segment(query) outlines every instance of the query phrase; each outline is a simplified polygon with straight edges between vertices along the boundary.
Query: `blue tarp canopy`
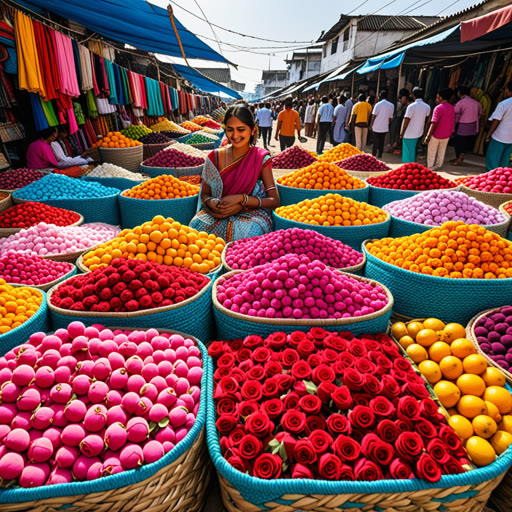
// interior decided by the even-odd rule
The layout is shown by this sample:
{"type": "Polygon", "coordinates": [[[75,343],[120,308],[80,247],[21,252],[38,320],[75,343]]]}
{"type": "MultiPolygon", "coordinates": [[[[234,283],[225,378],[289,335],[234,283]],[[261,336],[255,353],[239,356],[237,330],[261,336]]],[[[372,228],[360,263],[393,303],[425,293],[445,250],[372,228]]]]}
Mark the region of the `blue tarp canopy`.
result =
{"type": "Polygon", "coordinates": [[[173,64],[172,65],[175,71],[185,78],[200,90],[214,94],[224,93],[225,94],[236,99],[241,99],[242,97],[238,92],[208,78],[198,72],[194,69],[185,65],[173,64]]]}
{"type": "MultiPolygon", "coordinates": [[[[132,45],[142,50],[178,57],[183,57],[170,20],[168,11],[142,0],[13,0],[18,5],[43,16],[49,11],[65,18],[70,19],[112,40],[132,45]]],[[[193,58],[224,62],[228,62],[224,57],[210,47],[187,29],[175,18],[176,27],[187,58],[193,58]]]]}
{"type": "Polygon", "coordinates": [[[385,58],[380,58],[368,59],[356,72],[359,74],[363,74],[371,72],[380,69],[390,69],[399,66],[402,62],[405,56],[405,51],[404,51],[393,57],[385,58]]]}

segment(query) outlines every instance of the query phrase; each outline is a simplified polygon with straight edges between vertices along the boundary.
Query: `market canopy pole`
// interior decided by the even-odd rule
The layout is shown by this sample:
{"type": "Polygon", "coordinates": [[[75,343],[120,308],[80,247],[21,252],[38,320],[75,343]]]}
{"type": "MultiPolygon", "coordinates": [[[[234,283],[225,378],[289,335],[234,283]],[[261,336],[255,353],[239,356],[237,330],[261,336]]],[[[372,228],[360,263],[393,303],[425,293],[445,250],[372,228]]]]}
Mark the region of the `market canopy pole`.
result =
{"type": "Polygon", "coordinates": [[[167,7],[167,9],[171,23],[175,33],[183,58],[188,66],[191,67],[187,60],[184,49],[182,45],[180,37],[175,23],[173,9],[170,3],[167,7]]]}

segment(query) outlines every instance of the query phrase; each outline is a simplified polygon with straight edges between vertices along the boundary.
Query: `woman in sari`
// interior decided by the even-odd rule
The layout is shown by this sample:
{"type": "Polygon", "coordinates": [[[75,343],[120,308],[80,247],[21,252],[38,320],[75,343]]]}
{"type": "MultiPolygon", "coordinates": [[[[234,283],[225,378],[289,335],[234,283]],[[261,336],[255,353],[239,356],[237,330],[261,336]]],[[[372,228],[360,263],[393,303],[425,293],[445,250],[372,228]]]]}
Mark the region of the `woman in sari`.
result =
{"type": "Polygon", "coordinates": [[[279,206],[279,196],[273,177],[269,151],[255,147],[258,132],[254,118],[248,107],[241,105],[237,105],[229,108],[225,115],[225,132],[230,144],[226,147],[220,148],[211,152],[206,159],[202,175],[199,210],[190,223],[192,228],[214,234],[229,242],[234,240],[261,235],[270,232],[272,228],[271,211],[279,206]]]}

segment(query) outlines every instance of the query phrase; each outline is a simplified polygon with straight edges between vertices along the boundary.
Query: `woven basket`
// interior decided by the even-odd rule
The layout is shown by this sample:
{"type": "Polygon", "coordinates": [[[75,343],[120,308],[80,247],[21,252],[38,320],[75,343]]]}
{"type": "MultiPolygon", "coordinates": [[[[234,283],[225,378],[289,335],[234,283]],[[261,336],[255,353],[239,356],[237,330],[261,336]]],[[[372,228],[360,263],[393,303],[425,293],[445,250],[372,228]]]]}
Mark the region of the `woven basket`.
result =
{"type": "Polygon", "coordinates": [[[127,197],[122,194],[119,197],[119,202],[121,214],[121,224],[123,229],[136,227],[152,219],[157,215],[161,215],[165,217],[170,217],[184,225],[188,225],[194,216],[197,210],[198,195],[181,198],[153,200],[139,199],[127,197]]]}
{"type": "Polygon", "coordinates": [[[361,281],[378,284],[384,288],[388,298],[388,303],[385,308],[374,314],[351,318],[333,319],[273,319],[253,317],[236,313],[222,306],[217,299],[217,284],[243,271],[236,270],[226,274],[214,283],[212,293],[215,319],[217,328],[217,339],[242,339],[252,334],[267,336],[274,332],[283,332],[290,333],[297,330],[306,332],[313,327],[321,327],[328,331],[337,332],[349,330],[355,335],[366,333],[372,333],[385,332],[390,319],[393,305],[393,297],[387,288],[379,283],[351,274],[346,274],[351,278],[361,281]]]}
{"type": "MultiPolygon", "coordinates": [[[[43,297],[41,305],[36,313],[31,318],[21,325],[13,330],[3,334],[0,334],[0,355],[3,355],[10,350],[18,345],[25,343],[33,333],[47,330],[49,317],[48,316],[47,297],[45,292],[41,290],[37,290],[43,297]]],[[[13,284],[12,286],[30,288],[35,290],[35,288],[27,286],[13,284]]],[[[4,511],[0,505],[0,510],[4,511]]]]}
{"type": "Polygon", "coordinates": [[[162,175],[171,175],[177,177],[188,175],[193,175],[202,174],[203,166],[198,166],[183,168],[162,168],[147,166],[143,163],[140,167],[140,172],[147,174],[152,177],[156,177],[162,175]]]}
{"type": "Polygon", "coordinates": [[[493,508],[488,508],[488,512],[509,512],[512,508],[512,472],[508,471],[503,479],[496,489],[493,492],[490,498],[489,506],[493,508]]]}
{"type": "Polygon", "coordinates": [[[99,148],[102,162],[108,162],[133,172],[139,172],[140,165],[143,160],[143,144],[129,148],[105,148],[101,147],[99,148]]]}
{"type": "MultiPolygon", "coordinates": [[[[512,203],[512,201],[508,201],[503,203],[499,206],[499,211],[506,214],[510,216],[510,214],[506,211],[505,206],[510,203],[512,203]]],[[[512,235],[512,223],[510,223],[508,228],[511,232],[509,235],[510,236],[512,235]]],[[[512,238],[507,238],[510,239],[512,238]]]]}
{"type": "Polygon", "coordinates": [[[373,224],[358,226],[323,226],[301,223],[281,217],[274,212],[273,213],[274,226],[275,230],[292,228],[311,229],[333,239],[341,241],[356,250],[361,251],[361,246],[364,241],[371,238],[376,238],[378,239],[387,237],[389,232],[391,222],[391,218],[389,214],[385,221],[377,224],[373,224]]]}
{"type": "Polygon", "coordinates": [[[50,316],[54,329],[65,328],[71,321],[80,321],[87,325],[100,324],[105,325],[122,324],[128,327],[143,328],[151,327],[165,329],[171,327],[183,332],[189,333],[200,340],[205,341],[209,339],[209,331],[212,320],[211,295],[211,282],[194,296],[180,303],[170,306],[141,311],[118,313],[110,313],[65,310],[51,304],[51,296],[66,279],[48,291],[48,308],[50,312],[50,316]]]}
{"type": "Polygon", "coordinates": [[[210,142],[212,143],[206,143],[188,144],[190,146],[200,150],[213,150],[215,147],[215,141],[210,142]]]}
{"type": "Polygon", "coordinates": [[[143,144],[143,159],[144,161],[150,158],[166,148],[171,145],[175,143],[175,142],[176,141],[172,140],[171,141],[163,143],[155,144],[143,144]]]}
{"type": "MultiPolygon", "coordinates": [[[[363,272],[366,261],[366,257],[363,253],[363,259],[361,263],[357,265],[343,268],[336,269],[343,272],[348,273],[359,275],[363,276],[363,272]]],[[[221,255],[222,264],[225,272],[231,272],[235,270],[228,265],[226,261],[226,255],[230,245],[234,242],[231,242],[226,245],[224,250],[221,255]]]]}
{"type": "Polygon", "coordinates": [[[126,178],[114,177],[93,177],[85,176],[80,179],[87,181],[94,181],[103,185],[106,187],[115,188],[121,191],[129,189],[141,183],[146,180],[138,179],[134,180],[126,178]]]}
{"type": "Polygon", "coordinates": [[[401,315],[412,318],[424,318],[433,317],[466,325],[472,317],[484,309],[503,306],[510,303],[512,295],[512,278],[504,279],[452,279],[426,275],[409,271],[387,263],[368,253],[365,242],[363,249],[367,257],[365,276],[371,279],[377,279],[391,290],[395,300],[394,311],[401,315]]]}
{"type": "Polygon", "coordinates": [[[463,192],[469,196],[474,198],[497,209],[504,203],[512,200],[512,194],[508,193],[504,193],[484,192],[472,189],[462,184],[461,188],[463,192]]]}
{"type": "Polygon", "coordinates": [[[10,192],[9,195],[0,201],[0,212],[2,212],[6,210],[12,206],[13,204],[12,199],[12,195],[10,192]]]}
{"type": "MultiPolygon", "coordinates": [[[[26,228],[0,228],[0,238],[5,238],[17,233],[23,229],[28,229],[26,228]]],[[[84,217],[76,212],[73,212],[79,215],[80,215],[80,219],[76,222],[65,227],[67,227],[80,226],[84,221],[84,217]]]]}
{"type": "MultiPolygon", "coordinates": [[[[418,191],[395,189],[390,189],[377,187],[370,185],[370,196],[369,203],[375,206],[381,207],[391,202],[408,198],[425,191],[423,190],[418,191]]],[[[450,189],[443,189],[445,190],[454,191],[458,191],[462,187],[458,186],[450,189]]]]}
{"type": "Polygon", "coordinates": [[[346,169],[344,169],[348,174],[354,177],[358,178],[362,180],[365,180],[370,177],[375,177],[379,176],[384,175],[390,172],[391,168],[385,171],[367,172],[361,171],[354,171],[346,169]]]}
{"type": "Polygon", "coordinates": [[[368,202],[369,198],[369,187],[367,184],[363,189],[345,190],[328,190],[306,189],[297,188],[285,186],[278,183],[277,186],[279,192],[280,202],[281,206],[286,206],[296,204],[307,199],[311,199],[327,195],[328,194],[338,194],[344,197],[348,197],[360,202],[368,202]]]}
{"type": "Polygon", "coordinates": [[[195,132],[192,132],[185,135],[183,135],[176,139],[176,142],[183,143],[185,143],[193,136],[195,132]]]}
{"type": "MultiPolygon", "coordinates": [[[[479,319],[495,312],[502,308],[493,308],[485,311],[482,311],[471,319],[466,328],[467,338],[471,340],[475,346],[479,354],[481,354],[486,360],[489,365],[499,369],[504,375],[509,385],[512,385],[512,373],[501,366],[496,362],[485,352],[481,349],[478,341],[474,331],[476,324],[479,319]]],[[[512,296],[509,301],[512,302],[512,296]]],[[[512,501],[510,502],[511,506],[512,506],[512,501]]]]}
{"type": "MultiPolygon", "coordinates": [[[[117,192],[107,196],[83,199],[54,199],[35,202],[42,202],[47,205],[61,208],[73,211],[82,215],[85,223],[105,222],[112,225],[118,225],[120,222],[120,218],[118,201],[119,191],[115,191],[117,192]]],[[[24,203],[35,200],[26,200],[17,197],[13,193],[13,199],[15,204],[24,203]]]]}
{"type": "Polygon", "coordinates": [[[0,490],[0,511],[5,512],[50,512],[60,510],[74,512],[133,511],[164,512],[202,512],[211,473],[211,467],[205,442],[206,434],[205,423],[209,382],[213,373],[211,361],[203,344],[189,335],[172,330],[161,330],[161,332],[177,333],[196,342],[202,353],[204,371],[201,383],[200,407],[194,425],[184,438],[172,450],[159,460],[153,463],[144,465],[140,468],[86,482],[77,482],[47,486],[29,489],[17,488],[0,490]]]}

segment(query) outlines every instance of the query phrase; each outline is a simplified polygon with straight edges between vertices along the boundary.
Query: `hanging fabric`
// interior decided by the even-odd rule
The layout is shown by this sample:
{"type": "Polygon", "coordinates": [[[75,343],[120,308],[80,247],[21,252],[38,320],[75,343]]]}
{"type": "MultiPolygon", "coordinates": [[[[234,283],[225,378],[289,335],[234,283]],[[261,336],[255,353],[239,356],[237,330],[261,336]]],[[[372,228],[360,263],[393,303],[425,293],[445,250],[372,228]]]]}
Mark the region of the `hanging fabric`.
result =
{"type": "Polygon", "coordinates": [[[95,119],[98,117],[98,113],[95,101],[94,95],[92,90],[88,90],[86,94],[86,104],[88,113],[88,117],[95,119]]]}
{"type": "Polygon", "coordinates": [[[95,64],[96,60],[95,55],[96,54],[90,53],[91,65],[93,83],[93,87],[94,95],[96,96],[100,95],[100,91],[97,78],[96,75],[96,69],[95,64]]]}
{"type": "Polygon", "coordinates": [[[60,86],[59,70],[57,58],[55,51],[55,43],[52,30],[37,21],[33,21],[33,26],[39,61],[41,68],[41,74],[45,90],[45,100],[53,100],[59,98],[61,85],[60,86]]]}
{"type": "Polygon", "coordinates": [[[78,85],[73,53],[72,43],[70,38],[59,32],[55,31],[55,35],[56,51],[59,65],[61,88],[61,92],[71,97],[76,97],[80,95],[80,89],[78,85]]]}
{"type": "Polygon", "coordinates": [[[33,113],[36,131],[40,131],[44,130],[49,127],[44,111],[42,107],[40,99],[38,95],[34,93],[30,93],[29,95],[33,113]]]}
{"type": "Polygon", "coordinates": [[[110,104],[114,105],[119,104],[119,99],[117,95],[117,91],[113,69],[113,65],[111,61],[105,59],[104,61],[106,74],[108,83],[108,89],[110,92],[108,100],[110,104]]]}
{"type": "Polygon", "coordinates": [[[41,98],[39,98],[44,113],[49,126],[55,126],[59,125],[59,121],[55,113],[52,102],[50,101],[45,101],[41,98]]]}
{"type": "Polygon", "coordinates": [[[124,92],[119,67],[117,64],[113,63],[113,68],[114,78],[117,96],[119,105],[126,105],[127,103],[124,92]]]}
{"type": "Polygon", "coordinates": [[[94,87],[93,82],[93,76],[91,60],[91,56],[89,50],[82,45],[78,44],[79,55],[81,75],[82,81],[81,85],[82,91],[86,92],[94,87]]]}
{"type": "Polygon", "coordinates": [[[72,45],[74,61],[74,65],[77,79],[78,87],[81,92],[82,88],[82,78],[80,62],[79,50],[77,41],[73,40],[72,41],[72,45]]]}

